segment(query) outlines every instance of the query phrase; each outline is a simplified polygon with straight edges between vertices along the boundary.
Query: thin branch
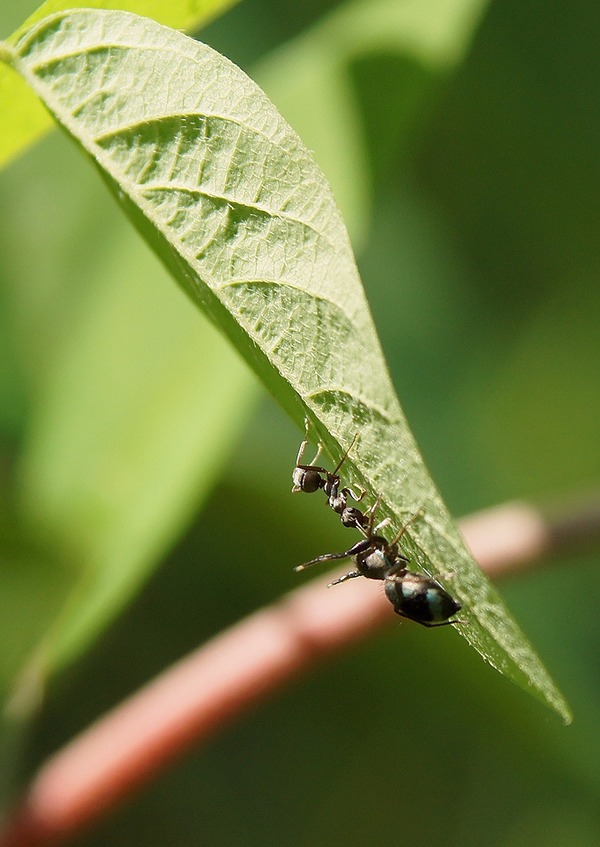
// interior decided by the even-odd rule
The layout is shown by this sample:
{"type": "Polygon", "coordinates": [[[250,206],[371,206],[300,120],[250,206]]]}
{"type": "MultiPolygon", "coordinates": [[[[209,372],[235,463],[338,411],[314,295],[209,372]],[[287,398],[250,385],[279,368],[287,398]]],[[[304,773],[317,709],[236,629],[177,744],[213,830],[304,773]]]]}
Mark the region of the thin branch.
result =
{"type": "MultiPolygon", "coordinates": [[[[327,575],[294,591],[275,604],[253,614],[178,662],[84,731],[42,765],[0,839],[0,847],[32,847],[66,839],[98,819],[149,780],[176,757],[308,667],[394,620],[379,584],[357,579],[340,590],[326,591],[327,575]]],[[[581,526],[572,514],[549,519],[528,504],[512,503],[464,519],[460,525],[466,541],[482,568],[493,578],[518,571],[582,537],[581,526]]],[[[587,539],[600,539],[600,500],[596,500],[584,523],[587,539]]]]}

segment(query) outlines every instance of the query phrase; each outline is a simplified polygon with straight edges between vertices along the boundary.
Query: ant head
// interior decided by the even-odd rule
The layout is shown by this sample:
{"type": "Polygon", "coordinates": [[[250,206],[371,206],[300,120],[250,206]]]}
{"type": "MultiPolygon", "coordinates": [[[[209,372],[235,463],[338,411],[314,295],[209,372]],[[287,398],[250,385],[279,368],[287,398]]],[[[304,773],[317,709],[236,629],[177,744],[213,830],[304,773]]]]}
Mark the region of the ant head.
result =
{"type": "Polygon", "coordinates": [[[342,524],[346,527],[366,529],[370,518],[357,508],[349,506],[345,506],[340,512],[342,524]]]}
{"type": "Polygon", "coordinates": [[[325,482],[318,471],[308,468],[296,467],[292,475],[294,485],[292,489],[293,492],[301,491],[307,493],[313,493],[324,487],[325,482]]]}

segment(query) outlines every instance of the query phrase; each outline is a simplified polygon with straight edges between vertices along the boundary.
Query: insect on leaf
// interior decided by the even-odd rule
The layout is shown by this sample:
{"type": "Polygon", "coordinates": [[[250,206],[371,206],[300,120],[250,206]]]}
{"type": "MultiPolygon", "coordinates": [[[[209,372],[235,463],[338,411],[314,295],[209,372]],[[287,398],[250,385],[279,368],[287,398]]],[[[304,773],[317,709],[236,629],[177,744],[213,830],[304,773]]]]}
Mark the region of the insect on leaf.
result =
{"type": "Polygon", "coordinates": [[[74,10],[39,21],[17,44],[11,61],[61,125],[93,159],[129,216],[190,296],[217,323],[300,426],[306,413],[331,455],[339,456],[358,431],[361,436],[344,467],[351,481],[382,497],[380,514],[391,519],[391,532],[420,506],[425,513],[406,534],[403,549],[415,566],[434,574],[453,573],[444,583],[462,604],[460,632],[487,662],[569,718],[568,707],[496,592],[469,555],[422,462],[395,395],[356,268],[347,233],[326,181],[306,149],[264,94],[244,73],[209,47],[148,20],[127,13],[74,10]]]}

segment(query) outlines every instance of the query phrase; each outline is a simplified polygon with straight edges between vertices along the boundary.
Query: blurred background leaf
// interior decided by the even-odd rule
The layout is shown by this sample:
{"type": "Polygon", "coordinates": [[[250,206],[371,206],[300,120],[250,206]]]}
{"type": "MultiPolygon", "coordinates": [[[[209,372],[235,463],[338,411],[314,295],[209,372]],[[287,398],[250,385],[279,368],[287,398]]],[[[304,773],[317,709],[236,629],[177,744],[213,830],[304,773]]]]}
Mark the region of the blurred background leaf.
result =
{"type": "MultiPolygon", "coordinates": [[[[459,70],[437,74],[405,51],[384,49],[354,56],[344,69],[357,133],[365,218],[354,217],[361,271],[392,372],[416,436],[446,500],[457,515],[517,495],[544,501],[596,485],[599,473],[598,214],[598,34],[600,15],[596,3],[506,2],[487,9],[459,70]]],[[[551,847],[596,847],[600,838],[599,635],[596,621],[600,590],[597,556],[580,554],[504,584],[502,592],[571,702],[576,722],[567,730],[529,698],[488,671],[456,640],[391,620],[389,630],[321,669],[189,758],[80,844],[261,844],[397,844],[399,839],[418,847],[446,832],[466,844],[528,847],[538,838],[551,847]],[[423,815],[405,812],[418,803],[423,815]]],[[[344,532],[312,498],[285,497],[299,433],[266,398],[242,439],[206,509],[127,612],[88,655],[55,683],[21,768],[24,776],[49,752],[183,652],[296,583],[292,564],[346,543],[344,532]]],[[[67,315],[69,310],[47,311],[49,292],[71,285],[80,291],[72,226],[94,239],[99,263],[110,240],[128,237],[96,179],[60,137],[53,137],[3,176],[1,272],[12,293],[2,292],[1,322],[13,317],[15,290],[43,315],[67,315]],[[71,195],[60,176],[64,167],[75,173],[71,195]],[[43,290],[32,286],[44,266],[43,290]]],[[[247,0],[200,35],[259,79],[267,52],[282,56],[324,24],[328,3],[283,4],[247,0]]],[[[0,339],[2,347],[4,476],[8,475],[28,417],[30,385],[42,386],[54,352],[34,358],[34,321],[25,312],[0,339]]],[[[43,569],[46,550],[18,539],[13,548],[43,569]]]]}

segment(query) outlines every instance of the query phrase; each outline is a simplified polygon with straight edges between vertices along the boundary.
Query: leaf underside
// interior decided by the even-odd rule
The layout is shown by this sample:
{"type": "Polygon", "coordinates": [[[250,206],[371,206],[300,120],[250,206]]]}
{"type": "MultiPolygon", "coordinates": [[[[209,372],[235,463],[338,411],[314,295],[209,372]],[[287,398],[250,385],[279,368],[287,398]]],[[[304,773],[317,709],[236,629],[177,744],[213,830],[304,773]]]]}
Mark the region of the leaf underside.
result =
{"type": "MultiPolygon", "coordinates": [[[[0,64],[0,126],[10,126],[12,131],[0,133],[0,168],[44,135],[52,126],[51,118],[31,93],[7,67],[0,64]]],[[[159,0],[87,0],[86,8],[119,9],[151,16],[165,25],[192,33],[223,12],[238,0],[171,0],[168,4],[159,0]]],[[[9,41],[14,44],[21,35],[39,20],[73,5],[69,0],[45,0],[10,37],[9,41]]]]}
{"type": "Polygon", "coordinates": [[[11,61],[63,128],[88,152],[132,220],[195,302],[213,318],[300,426],[306,414],[331,455],[337,458],[358,431],[360,438],[345,466],[350,480],[381,499],[381,513],[396,529],[420,506],[425,514],[407,533],[405,550],[417,567],[433,574],[448,574],[443,582],[462,603],[460,634],[494,667],[543,700],[569,721],[569,708],[490,583],[471,558],[423,464],[396,398],[359,278],[345,228],[325,180],[304,146],[260,89],[235,66],[213,50],[177,32],[127,13],[76,10],[46,18],[20,38],[11,61]]]}

